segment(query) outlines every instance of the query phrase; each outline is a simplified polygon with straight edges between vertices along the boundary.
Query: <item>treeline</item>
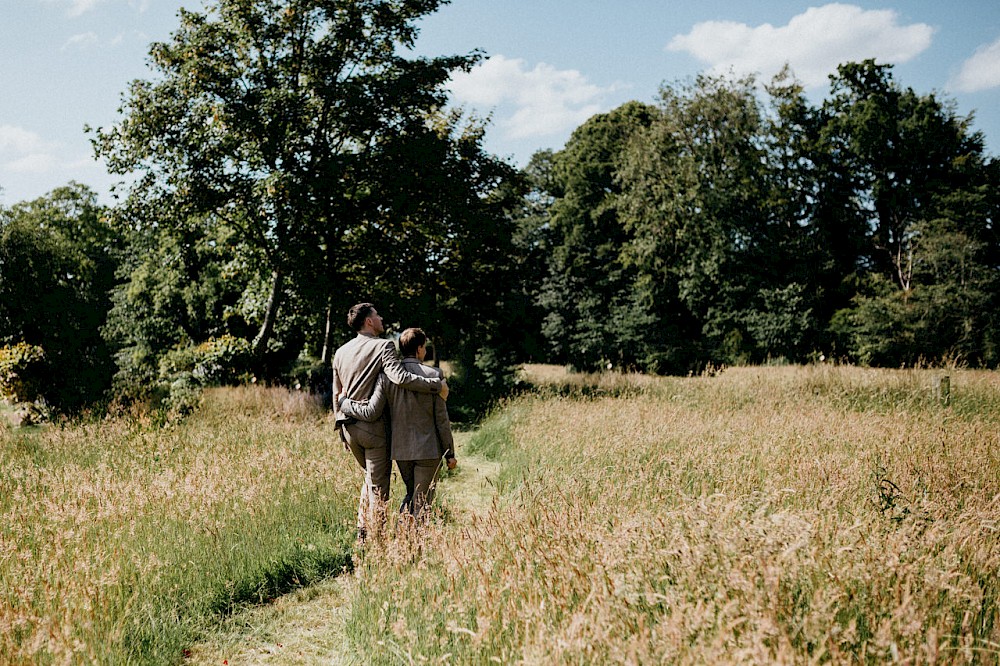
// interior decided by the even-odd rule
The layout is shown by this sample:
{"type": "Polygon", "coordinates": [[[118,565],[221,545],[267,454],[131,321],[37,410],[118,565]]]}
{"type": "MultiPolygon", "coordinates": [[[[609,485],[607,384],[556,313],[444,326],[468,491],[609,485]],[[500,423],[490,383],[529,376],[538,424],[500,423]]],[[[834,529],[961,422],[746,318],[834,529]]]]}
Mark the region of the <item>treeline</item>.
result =
{"type": "Polygon", "coordinates": [[[91,131],[96,154],[131,181],[111,208],[99,205],[93,192],[78,183],[0,212],[0,392],[73,410],[106,399],[148,399],[183,411],[203,385],[257,380],[324,389],[333,349],[351,335],[342,320],[350,304],[369,299],[398,326],[423,326],[439,354],[457,366],[454,410],[471,414],[512,384],[511,366],[526,360],[671,373],[696,372],[707,365],[830,358],[879,365],[948,361],[993,367],[997,364],[997,163],[984,154],[983,139],[949,102],[899,87],[887,67],[868,62],[841,66],[826,102],[813,106],[790,77],[760,88],[752,79],[708,79],[664,86],[658,105],[631,103],[585,122],[560,152],[539,152],[521,173],[482,148],[483,124],[444,109],[450,72],[474,66],[480,55],[405,59],[420,17],[436,9],[441,0],[394,3],[288,3],[287,12],[273,12],[272,2],[219,0],[203,13],[181,11],[178,31],[149,51],[154,78],[134,83],[124,95],[120,122],[91,131]]]}
{"type": "Polygon", "coordinates": [[[882,366],[945,362],[993,367],[997,365],[1000,245],[996,227],[1000,188],[1000,164],[984,153],[983,135],[971,130],[971,118],[957,116],[952,103],[897,85],[888,66],[868,61],[840,66],[825,101],[813,106],[793,79],[784,74],[763,88],[753,79],[698,77],[694,82],[664,86],[657,106],[632,102],[585,122],[559,153],[537,153],[528,170],[535,188],[525,223],[531,231],[539,285],[532,300],[542,308],[542,331],[550,359],[590,369],[608,364],[657,372],[687,372],[707,365],[831,359],[882,366]]]}

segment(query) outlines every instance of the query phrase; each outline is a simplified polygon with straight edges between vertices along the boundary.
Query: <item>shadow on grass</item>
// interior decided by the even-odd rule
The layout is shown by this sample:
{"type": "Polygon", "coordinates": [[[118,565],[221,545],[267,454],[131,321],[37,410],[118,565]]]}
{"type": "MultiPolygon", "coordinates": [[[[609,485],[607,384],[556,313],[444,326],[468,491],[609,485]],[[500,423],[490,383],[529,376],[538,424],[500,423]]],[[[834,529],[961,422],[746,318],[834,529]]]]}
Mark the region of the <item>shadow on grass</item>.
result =
{"type": "Polygon", "coordinates": [[[211,614],[220,617],[226,617],[248,605],[270,603],[278,597],[332,576],[353,571],[352,548],[347,547],[342,551],[309,550],[302,548],[296,549],[274,560],[273,565],[254,576],[249,576],[241,580],[225,584],[217,592],[207,607],[211,614]]]}
{"type": "Polygon", "coordinates": [[[353,571],[353,539],[346,534],[336,536],[328,546],[312,547],[297,543],[257,567],[237,573],[230,572],[230,577],[206,572],[205,576],[215,578],[200,585],[196,582],[186,590],[177,585],[185,579],[183,572],[163,583],[154,603],[140,609],[125,623],[121,643],[125,649],[119,654],[109,653],[107,663],[132,663],[157,664],[177,663],[191,654],[191,647],[222,622],[251,607],[270,604],[283,595],[317,584],[323,580],[353,571]]]}

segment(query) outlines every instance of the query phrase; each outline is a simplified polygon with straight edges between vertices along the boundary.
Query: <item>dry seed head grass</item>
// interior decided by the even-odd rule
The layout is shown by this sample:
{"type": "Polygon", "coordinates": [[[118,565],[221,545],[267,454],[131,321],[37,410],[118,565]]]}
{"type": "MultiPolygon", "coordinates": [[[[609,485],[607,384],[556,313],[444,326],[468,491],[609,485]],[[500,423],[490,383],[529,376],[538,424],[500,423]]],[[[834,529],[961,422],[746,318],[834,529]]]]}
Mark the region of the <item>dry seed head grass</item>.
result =
{"type": "Polygon", "coordinates": [[[640,390],[626,399],[526,398],[519,403],[511,443],[528,461],[519,490],[465,525],[429,528],[418,566],[372,562],[354,613],[385,629],[378,640],[415,660],[440,656],[540,663],[585,662],[639,663],[772,662],[887,660],[956,663],[996,660],[1000,643],[1000,542],[996,519],[1000,505],[996,410],[958,409],[963,405],[994,405],[998,386],[994,373],[951,370],[955,406],[944,409],[935,402],[932,371],[879,371],[825,366],[810,368],[728,369],[716,378],[660,379],[622,375],[612,379],[618,388],[632,381],[640,390]],[[898,492],[888,507],[879,480],[889,480],[898,492]]]}
{"type": "Polygon", "coordinates": [[[178,603],[194,592],[182,589],[203,574],[197,568],[211,562],[238,569],[249,540],[281,542],[281,534],[251,534],[283,519],[282,506],[314,506],[321,515],[326,507],[349,507],[356,494],[356,475],[337,445],[325,414],[310,397],[281,390],[245,388],[210,391],[203,410],[183,424],[153,430],[142,419],[126,418],[72,427],[50,427],[30,436],[0,429],[0,614],[0,652],[7,663],[95,663],[109,659],[107,650],[164,601],[144,597],[151,589],[177,596],[178,603]],[[214,553],[213,548],[240,548],[237,552],[214,553]]]}

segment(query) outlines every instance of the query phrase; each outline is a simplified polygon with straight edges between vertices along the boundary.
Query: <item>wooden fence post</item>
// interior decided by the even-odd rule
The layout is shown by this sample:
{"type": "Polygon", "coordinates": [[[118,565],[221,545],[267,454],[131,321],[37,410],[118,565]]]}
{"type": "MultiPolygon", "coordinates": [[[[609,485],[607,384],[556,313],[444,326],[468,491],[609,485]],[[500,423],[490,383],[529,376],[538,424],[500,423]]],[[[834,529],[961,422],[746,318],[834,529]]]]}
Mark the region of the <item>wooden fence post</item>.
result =
{"type": "Polygon", "coordinates": [[[936,391],[939,404],[943,406],[950,406],[950,378],[948,375],[944,375],[936,380],[936,391]]]}

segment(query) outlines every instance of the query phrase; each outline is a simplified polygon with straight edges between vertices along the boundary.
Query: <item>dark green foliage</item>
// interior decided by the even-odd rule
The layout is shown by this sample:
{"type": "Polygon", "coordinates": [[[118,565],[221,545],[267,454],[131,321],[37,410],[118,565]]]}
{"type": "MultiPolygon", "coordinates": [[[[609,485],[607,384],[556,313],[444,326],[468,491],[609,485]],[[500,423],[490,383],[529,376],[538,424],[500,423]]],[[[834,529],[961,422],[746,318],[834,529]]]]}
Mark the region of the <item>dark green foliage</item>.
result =
{"type": "Polygon", "coordinates": [[[844,64],[832,79],[831,97],[817,108],[807,103],[801,87],[784,72],[761,93],[754,80],[699,77],[691,83],[664,86],[657,108],[631,103],[585,122],[559,154],[539,156],[547,169],[536,187],[547,196],[527,216],[552,252],[534,301],[546,311],[540,326],[554,360],[585,368],[624,366],[659,372],[692,372],[709,364],[805,361],[824,356],[890,366],[944,361],[996,367],[1000,252],[995,226],[998,209],[998,163],[984,154],[982,136],[970,131],[970,119],[957,117],[951,104],[896,85],[890,67],[868,62],[844,64]]]}
{"type": "Polygon", "coordinates": [[[103,395],[116,360],[118,389],[132,397],[158,390],[188,405],[198,386],[252,377],[326,390],[332,350],[351,336],[342,316],[354,302],[373,301],[395,330],[420,325],[429,335],[438,357],[457,367],[451,405],[457,417],[472,418],[516,385],[512,368],[525,360],[564,363],[586,370],[617,368],[686,375],[712,364],[808,361],[822,356],[889,367],[947,361],[994,367],[998,364],[1000,166],[951,103],[898,86],[888,65],[845,63],[832,79],[830,98],[815,107],[786,72],[761,91],[754,80],[706,77],[663,87],[657,106],[631,102],[582,124],[560,152],[540,152],[521,174],[482,149],[484,125],[443,109],[447,76],[472,66],[480,55],[405,59],[419,19],[442,4],[437,0],[410,3],[218,0],[201,13],[182,11],[175,35],[150,50],[156,79],[135,82],[125,96],[120,124],[95,131],[95,148],[116,173],[138,175],[122,205],[104,212],[87,189],[76,184],[0,213],[0,344],[29,343],[46,351],[44,396],[61,407],[74,409],[103,395]],[[199,356],[220,340],[234,341],[215,361],[199,356]]]}
{"type": "Polygon", "coordinates": [[[173,351],[165,355],[160,362],[160,376],[170,376],[182,372],[190,372],[204,386],[236,385],[245,381],[250,368],[252,351],[248,340],[227,335],[219,338],[211,338],[207,341],[192,347],[173,351]]]}
{"type": "MultiPolygon", "coordinates": [[[[95,131],[94,147],[116,173],[139,173],[116,217],[133,234],[136,253],[129,264],[128,284],[118,292],[109,334],[119,344],[122,385],[138,391],[158,372],[159,359],[171,349],[184,349],[214,336],[230,335],[253,340],[252,373],[263,381],[285,381],[315,358],[328,365],[333,349],[352,335],[343,324],[343,314],[354,302],[375,301],[391,322],[424,328],[447,357],[466,361],[505,338],[495,323],[515,317],[520,304],[508,294],[513,284],[511,206],[520,199],[514,169],[482,150],[482,128],[457,113],[444,112],[446,82],[453,71],[471,68],[480,55],[406,59],[420,18],[436,10],[442,1],[216,0],[202,12],[180,11],[180,25],[169,41],[151,46],[154,79],[134,82],[125,96],[120,123],[95,131]]],[[[492,364],[487,375],[472,378],[472,386],[485,387],[496,379],[492,364]]]]}
{"type": "Polygon", "coordinates": [[[759,290],[753,307],[746,309],[742,316],[743,324],[755,343],[759,353],[769,359],[802,359],[808,351],[806,344],[807,337],[814,328],[811,308],[807,306],[802,284],[794,282],[784,287],[763,287],[759,290]]]}
{"type": "Polygon", "coordinates": [[[115,283],[117,241],[93,192],[84,186],[72,183],[36,200],[17,204],[8,211],[0,210],[0,345],[13,345],[23,342],[44,349],[46,372],[40,392],[51,405],[64,410],[75,410],[102,398],[114,372],[110,350],[100,333],[110,306],[109,294],[115,283]]]}
{"type": "Polygon", "coordinates": [[[895,85],[889,67],[867,62],[842,66],[834,82],[832,98],[821,108],[823,140],[855,177],[848,195],[871,230],[865,252],[857,257],[869,276],[862,281],[851,306],[835,321],[838,331],[849,334],[848,354],[857,361],[892,366],[944,359],[994,367],[998,362],[992,341],[996,335],[997,264],[999,246],[994,228],[997,210],[997,163],[984,155],[982,136],[969,130],[970,119],[957,117],[951,105],[895,85]]]}
{"type": "Polygon", "coordinates": [[[621,188],[616,178],[623,153],[634,136],[653,122],[654,108],[633,101],[607,114],[596,115],[576,130],[562,152],[536,157],[533,175],[536,201],[551,198],[546,211],[533,213],[536,233],[545,235],[550,252],[541,285],[536,288],[535,299],[541,310],[541,331],[549,347],[548,359],[590,370],[608,365],[647,368],[658,321],[657,313],[644,306],[643,294],[635,292],[636,273],[620,256],[632,238],[620,215],[621,188]]]}
{"type": "Polygon", "coordinates": [[[16,402],[33,402],[42,397],[48,385],[48,371],[44,350],[40,347],[21,342],[14,345],[0,346],[0,399],[16,402]]]}
{"type": "Polygon", "coordinates": [[[252,323],[262,307],[260,291],[264,288],[257,279],[257,258],[243,246],[234,230],[214,217],[192,218],[183,227],[157,226],[152,230],[120,225],[119,230],[127,248],[121,273],[125,282],[112,293],[113,304],[103,333],[117,348],[118,389],[127,396],[142,396],[161,378],[160,360],[168,351],[187,349],[213,337],[231,336],[249,339],[253,334],[252,323]]]}
{"type": "MultiPolygon", "coordinates": [[[[406,60],[401,54],[415,39],[417,20],[440,6],[441,0],[340,2],[289,0],[285,2],[218,0],[203,13],[181,11],[180,26],[169,42],[152,45],[151,61],[158,78],[133,83],[123,104],[123,118],[116,126],[96,131],[95,148],[115,173],[141,173],[119,213],[146,235],[186,239],[189,231],[211,239],[192,225],[231,229],[235,255],[247,261],[240,290],[244,323],[252,328],[257,371],[272,377],[287,369],[302,350],[332,347],[332,339],[323,339],[326,311],[343,312],[365,292],[398,291],[407,279],[434,280],[419,268],[443,262],[435,245],[469,220],[455,204],[468,201],[473,208],[485,182],[470,183],[469,178],[492,178],[476,169],[486,165],[477,141],[458,136],[456,121],[438,113],[446,100],[443,85],[453,70],[471,67],[477,55],[406,60]],[[401,259],[416,255],[418,265],[396,274],[401,259]]],[[[193,343],[210,331],[187,331],[183,331],[193,343]]],[[[160,275],[174,292],[178,278],[160,275]]],[[[228,300],[216,291],[208,302],[216,304],[228,300]]],[[[163,349],[163,337],[151,345],[154,354],[163,349]]],[[[218,311],[209,320],[220,327],[218,311]]],[[[184,263],[198,271],[197,260],[184,263]]]]}

